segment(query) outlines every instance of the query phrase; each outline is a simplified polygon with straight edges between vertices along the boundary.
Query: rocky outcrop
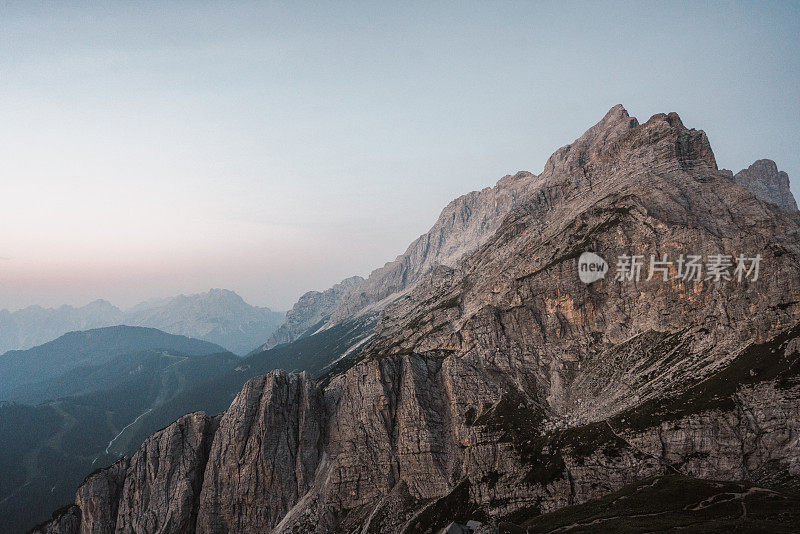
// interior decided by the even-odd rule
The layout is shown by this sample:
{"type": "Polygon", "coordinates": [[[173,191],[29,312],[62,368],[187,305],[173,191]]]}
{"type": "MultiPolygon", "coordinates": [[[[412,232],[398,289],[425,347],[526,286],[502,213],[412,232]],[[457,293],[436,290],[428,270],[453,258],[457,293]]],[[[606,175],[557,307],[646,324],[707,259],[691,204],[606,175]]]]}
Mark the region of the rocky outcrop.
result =
{"type": "Polygon", "coordinates": [[[128,458],[122,458],[108,468],[101,469],[88,476],[86,480],[81,484],[76,493],[75,504],[80,511],[81,521],[80,534],[104,534],[113,533],[115,529],[120,496],[123,488],[128,462],[128,458]]]}
{"type": "Polygon", "coordinates": [[[35,527],[30,530],[29,534],[80,534],[81,514],[80,510],[76,505],[72,504],[65,507],[54,512],[51,520],[35,527]]]}
{"type": "Polygon", "coordinates": [[[309,489],[322,454],[324,414],[321,392],[306,373],[298,375],[276,371],[249,381],[224,415],[213,444],[202,490],[197,528],[199,532],[223,532],[234,533],[269,532],[309,489]]]}
{"type": "Polygon", "coordinates": [[[789,177],[786,172],[779,171],[775,162],[768,159],[762,159],[755,162],[749,167],[735,174],[732,179],[753,193],[759,199],[775,204],[788,211],[797,212],[798,208],[790,189],[789,177]]]}
{"type": "Polygon", "coordinates": [[[318,329],[328,320],[339,304],[343,296],[349,289],[362,283],[365,280],[357,275],[344,280],[323,292],[311,291],[304,294],[287,314],[285,322],[271,334],[269,338],[257,351],[267,350],[281,344],[288,343],[314,332],[310,329],[318,329]]]}
{"type": "Polygon", "coordinates": [[[38,528],[37,532],[59,534],[157,533],[161,534],[194,532],[201,488],[212,438],[219,423],[219,417],[209,417],[201,411],[183,417],[149,437],[131,459],[123,458],[107,468],[98,470],[87,477],[77,490],[74,504],[55,514],[52,520],[38,528]]]}
{"type": "Polygon", "coordinates": [[[798,488],[800,479],[800,217],[762,200],[719,170],[705,133],[684,126],[677,114],[657,114],[641,125],[617,106],[580,139],[556,151],[540,176],[520,177],[528,183],[490,237],[451,265],[437,264],[385,307],[374,336],[358,350],[351,361],[315,383],[306,376],[276,372],[250,381],[220,421],[204,474],[196,530],[200,532],[436,532],[452,524],[526,523],[539,515],[596,499],[648,477],[751,480],[767,488],[798,488]],[[761,257],[759,276],[678,278],[679,257],[717,255],[761,257]],[[665,274],[649,277],[646,265],[637,279],[616,279],[617,257],[671,258],[665,274]],[[585,285],[578,276],[578,256],[588,250],[608,260],[612,271],[603,279],[585,285]]]}
{"type": "Polygon", "coordinates": [[[622,105],[616,105],[610,109],[600,122],[591,127],[579,138],[572,143],[562,147],[552,154],[545,165],[542,178],[558,176],[567,177],[577,170],[583,169],[591,160],[596,159],[600,152],[607,150],[613,141],[639,125],[638,120],[630,116],[622,105]]]}
{"type": "Polygon", "coordinates": [[[219,419],[210,417],[201,411],[183,417],[147,439],[131,459],[126,474],[117,514],[115,533],[194,533],[205,468],[211,444],[219,419]]]}

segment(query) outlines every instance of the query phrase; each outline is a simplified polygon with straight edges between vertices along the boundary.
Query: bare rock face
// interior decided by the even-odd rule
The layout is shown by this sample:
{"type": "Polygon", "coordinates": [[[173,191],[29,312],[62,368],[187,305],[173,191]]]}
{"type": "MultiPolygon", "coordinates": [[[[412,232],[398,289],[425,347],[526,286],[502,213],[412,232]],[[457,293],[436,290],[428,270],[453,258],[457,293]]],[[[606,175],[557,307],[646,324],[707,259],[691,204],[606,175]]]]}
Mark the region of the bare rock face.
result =
{"type": "Polygon", "coordinates": [[[72,504],[65,507],[54,512],[51,520],[37,526],[30,530],[29,534],[79,534],[81,522],[81,511],[76,505],[72,504]]]}
{"type": "Polygon", "coordinates": [[[147,439],[131,459],[120,500],[116,522],[116,533],[189,533],[194,532],[205,467],[214,434],[220,420],[208,416],[201,411],[183,417],[147,439]]]}
{"type": "Polygon", "coordinates": [[[362,283],[364,279],[359,276],[354,276],[344,280],[323,292],[311,291],[304,294],[286,315],[285,323],[279,327],[258,350],[266,350],[278,345],[291,342],[301,337],[316,325],[321,326],[321,322],[327,321],[336,309],[345,293],[351,288],[362,283]]]}
{"type": "Polygon", "coordinates": [[[306,373],[298,375],[275,371],[269,374],[249,380],[223,417],[213,444],[202,490],[197,528],[198,532],[227,532],[232,533],[269,532],[309,489],[322,453],[325,412],[320,391],[306,373]]]}
{"type": "Polygon", "coordinates": [[[76,495],[75,502],[81,513],[81,519],[80,534],[112,534],[115,530],[119,499],[123,488],[128,462],[128,458],[122,458],[107,468],[101,469],[88,476],[78,489],[76,495]]]}
{"type": "Polygon", "coordinates": [[[600,122],[593,126],[574,142],[559,149],[548,159],[544,169],[543,176],[552,176],[558,174],[566,176],[583,167],[591,160],[595,158],[602,150],[607,149],[612,141],[639,125],[638,120],[631,117],[622,105],[616,105],[606,114],[600,122]]]}
{"type": "Polygon", "coordinates": [[[39,528],[38,532],[54,534],[171,533],[194,533],[204,472],[212,439],[219,422],[219,417],[209,417],[201,411],[184,416],[148,438],[130,460],[124,457],[111,466],[92,473],[78,488],[74,504],[59,511],[52,520],[39,528]]]}
{"type": "Polygon", "coordinates": [[[755,162],[749,167],[739,172],[733,176],[734,181],[748,189],[759,199],[775,204],[786,210],[797,212],[798,208],[790,189],[790,184],[788,174],[778,170],[774,161],[767,159],[762,159],[755,162]]]}

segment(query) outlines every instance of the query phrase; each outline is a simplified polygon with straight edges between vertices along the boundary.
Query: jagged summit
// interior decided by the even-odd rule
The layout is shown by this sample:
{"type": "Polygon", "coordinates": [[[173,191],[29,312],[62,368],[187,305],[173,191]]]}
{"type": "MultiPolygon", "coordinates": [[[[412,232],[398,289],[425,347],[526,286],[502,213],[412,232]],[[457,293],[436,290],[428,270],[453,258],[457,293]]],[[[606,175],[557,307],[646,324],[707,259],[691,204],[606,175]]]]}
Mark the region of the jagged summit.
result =
{"type": "Polygon", "coordinates": [[[572,143],[557,150],[550,157],[545,166],[543,175],[548,175],[560,172],[570,172],[576,168],[584,165],[596,155],[599,148],[607,144],[640,124],[635,117],[630,117],[627,111],[622,105],[618,104],[610,109],[603,118],[572,143]]]}
{"type": "Polygon", "coordinates": [[[629,118],[630,116],[623,104],[617,104],[609,109],[609,110],[601,121],[602,122],[610,120],[616,120],[629,118]]]}
{"type": "MultiPolygon", "coordinates": [[[[492,187],[466,194],[451,202],[443,211],[431,230],[412,243],[404,254],[371,273],[367,280],[354,284],[345,291],[335,291],[336,299],[318,305],[304,296],[298,304],[313,321],[305,321],[293,328],[288,321],[261,349],[294,340],[318,321],[324,321],[324,328],[347,321],[360,314],[380,310],[392,301],[407,292],[437,265],[454,267],[462,257],[484,244],[500,226],[502,220],[528,199],[537,198],[542,207],[550,206],[560,195],[595,188],[630,189],[633,193],[644,185],[638,178],[623,179],[621,173],[592,170],[603,168],[608,161],[618,161],[620,153],[628,153],[632,164],[639,165],[640,173],[656,169],[661,173],[697,168],[703,172],[696,179],[711,180],[719,173],[714,154],[704,131],[686,127],[677,112],[654,114],[643,124],[629,114],[623,105],[619,104],[612,107],[602,118],[573,142],[558,149],[550,156],[541,175],[523,171],[504,176],[492,187]]],[[[756,193],[757,197],[763,200],[772,197],[765,193],[756,193]]]]}
{"type": "MultiPolygon", "coordinates": [[[[572,143],[557,149],[549,159],[542,174],[542,181],[563,180],[579,169],[584,168],[606,153],[610,157],[615,157],[620,149],[619,144],[626,144],[630,147],[655,147],[665,141],[674,143],[673,150],[669,150],[663,147],[652,153],[650,159],[655,163],[664,164],[671,160],[680,162],[683,166],[702,164],[717,170],[716,161],[705,131],[686,128],[678,114],[674,112],[655,114],[642,125],[635,117],[630,117],[626,109],[621,105],[616,105],[598,122],[572,143]]],[[[642,151],[638,157],[647,157],[642,151]]]]}
{"type": "Polygon", "coordinates": [[[748,189],[760,199],[777,205],[783,209],[792,212],[797,212],[798,208],[795,199],[791,192],[789,178],[786,172],[779,171],[775,162],[770,159],[759,159],[746,169],[742,170],[732,177],[734,181],[748,189]]]}

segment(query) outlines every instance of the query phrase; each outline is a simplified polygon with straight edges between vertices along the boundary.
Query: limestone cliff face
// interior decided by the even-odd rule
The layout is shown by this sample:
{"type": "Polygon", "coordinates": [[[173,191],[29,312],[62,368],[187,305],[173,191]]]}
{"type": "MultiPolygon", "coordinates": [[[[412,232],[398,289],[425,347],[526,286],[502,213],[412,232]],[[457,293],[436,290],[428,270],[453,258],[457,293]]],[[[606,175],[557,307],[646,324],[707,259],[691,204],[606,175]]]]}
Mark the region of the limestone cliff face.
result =
{"type": "Polygon", "coordinates": [[[114,532],[120,497],[124,484],[126,471],[128,466],[128,458],[123,458],[107,468],[101,469],[88,476],[78,489],[76,493],[75,503],[80,511],[81,521],[79,532],[83,534],[100,534],[114,532]]]}
{"type": "Polygon", "coordinates": [[[30,530],[30,534],[79,534],[81,526],[81,509],[76,505],[72,504],[65,507],[54,512],[51,520],[37,526],[30,530]]]}
{"type": "Polygon", "coordinates": [[[778,170],[774,161],[767,159],[762,159],[755,162],[749,167],[733,176],[734,181],[750,190],[757,198],[775,204],[788,211],[798,211],[797,205],[791,192],[788,174],[778,170]]]}
{"type": "MultiPolygon", "coordinates": [[[[430,264],[428,272],[384,308],[375,336],[361,348],[353,366],[318,382],[277,371],[250,381],[222,417],[204,467],[188,462],[203,478],[196,532],[435,532],[453,521],[508,522],[522,524],[540,514],[594,499],[651,476],[677,474],[716,480],[748,480],[766,488],[800,489],[800,215],[763,200],[719,170],[704,132],[686,128],[675,113],[656,115],[641,125],[619,105],[575,142],[556,151],[540,176],[518,177],[526,183],[491,236],[454,264],[430,264]],[[668,265],[668,275],[648,278],[646,265],[639,280],[615,280],[615,263],[621,255],[662,258],[720,255],[761,256],[759,278],[676,280],[678,264],[668,265]],[[612,271],[589,286],[578,279],[577,257],[587,249],[607,259],[612,271]]],[[[121,523],[115,507],[150,513],[147,499],[116,505],[113,488],[127,487],[135,462],[123,464],[125,482],[103,471],[87,479],[71,512],[84,525],[121,523]]]]}
{"type": "Polygon", "coordinates": [[[212,439],[220,420],[199,412],[184,416],[168,427],[147,439],[131,459],[126,473],[116,518],[114,531],[118,533],[150,532],[155,533],[181,533],[194,532],[198,509],[198,502],[212,439]]]}
{"type": "Polygon", "coordinates": [[[321,392],[305,373],[297,375],[276,371],[249,381],[223,417],[212,447],[203,485],[197,527],[199,532],[225,532],[234,533],[267,532],[285,515],[310,488],[323,449],[324,411],[321,392]]]}

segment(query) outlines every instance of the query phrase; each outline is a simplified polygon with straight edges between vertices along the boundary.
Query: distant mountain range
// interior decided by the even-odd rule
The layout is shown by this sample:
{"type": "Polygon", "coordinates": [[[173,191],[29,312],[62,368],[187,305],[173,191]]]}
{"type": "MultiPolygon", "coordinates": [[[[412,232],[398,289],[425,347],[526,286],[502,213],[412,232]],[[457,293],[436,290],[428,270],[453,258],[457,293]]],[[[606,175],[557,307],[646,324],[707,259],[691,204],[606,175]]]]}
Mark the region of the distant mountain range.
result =
{"type": "Polygon", "coordinates": [[[194,337],[216,343],[239,355],[247,354],[261,343],[284,321],[285,313],[273,311],[265,307],[256,307],[248,304],[237,294],[231,291],[222,289],[212,289],[207,293],[192,295],[181,295],[167,300],[140,304],[129,310],[124,317],[125,324],[158,328],[167,332],[194,337]]]}
{"type": "Polygon", "coordinates": [[[120,309],[103,300],[97,300],[85,306],[76,308],[66,305],[56,308],[45,308],[38,306],[32,306],[16,311],[0,310],[0,354],[13,350],[25,350],[53,340],[67,332],[85,330],[118,324],[122,324],[124,314],[120,309]]]}
{"type": "Polygon", "coordinates": [[[32,306],[13,312],[6,310],[0,311],[0,354],[12,350],[24,350],[50,341],[68,332],[118,325],[141,326],[156,328],[169,333],[188,336],[218,344],[236,354],[243,355],[260,345],[283,323],[286,314],[273,311],[268,308],[251,306],[234,292],[222,289],[212,289],[205,293],[190,295],[181,295],[171,298],[146,301],[125,311],[104,300],[98,300],[82,307],[62,306],[54,309],[32,306]]]}

